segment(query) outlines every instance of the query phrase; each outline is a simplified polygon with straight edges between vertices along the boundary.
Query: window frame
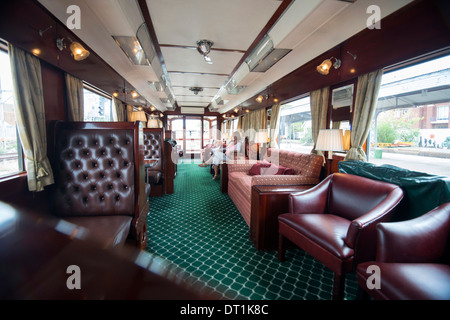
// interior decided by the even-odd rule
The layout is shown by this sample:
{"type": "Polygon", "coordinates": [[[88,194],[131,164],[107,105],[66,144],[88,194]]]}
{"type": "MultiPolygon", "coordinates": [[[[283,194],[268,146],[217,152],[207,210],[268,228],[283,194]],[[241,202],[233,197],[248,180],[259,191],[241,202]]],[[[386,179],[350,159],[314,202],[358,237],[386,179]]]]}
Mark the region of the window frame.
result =
{"type": "MultiPolygon", "coordinates": [[[[84,90],[90,91],[92,93],[100,96],[109,100],[110,100],[110,111],[109,109],[110,119],[108,120],[102,120],[102,121],[109,122],[113,122],[113,112],[112,107],[113,109],[113,104],[112,95],[110,95],[84,81],[83,82],[83,96],[84,94],[84,90]]],[[[83,121],[87,121],[84,115],[83,113],[83,121]]],[[[85,106],[83,104],[83,108],[83,110],[85,106]]],[[[102,122],[101,121],[97,121],[100,122],[102,122]]],[[[85,102],[82,103],[84,104],[85,102]]],[[[89,120],[92,121],[94,120],[89,120]]]]}
{"type": "MultiPolygon", "coordinates": [[[[18,163],[18,171],[11,172],[0,176],[0,182],[11,178],[20,176],[26,174],[27,174],[25,166],[25,162],[23,149],[17,125],[17,121],[16,123],[16,136],[18,163]]],[[[7,43],[2,39],[0,39],[0,52],[7,54],[9,57],[9,52],[7,43]]]]}

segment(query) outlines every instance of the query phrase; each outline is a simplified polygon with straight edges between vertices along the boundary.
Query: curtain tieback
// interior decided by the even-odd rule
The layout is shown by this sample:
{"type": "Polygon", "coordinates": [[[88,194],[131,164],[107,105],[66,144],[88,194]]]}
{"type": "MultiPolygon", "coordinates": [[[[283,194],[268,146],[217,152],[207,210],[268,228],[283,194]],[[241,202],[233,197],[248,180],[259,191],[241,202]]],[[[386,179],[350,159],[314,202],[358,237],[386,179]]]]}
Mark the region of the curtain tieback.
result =
{"type": "Polygon", "coordinates": [[[38,181],[39,180],[43,178],[48,176],[49,174],[45,169],[42,164],[43,163],[39,162],[37,164],[37,173],[36,177],[38,181]]]}

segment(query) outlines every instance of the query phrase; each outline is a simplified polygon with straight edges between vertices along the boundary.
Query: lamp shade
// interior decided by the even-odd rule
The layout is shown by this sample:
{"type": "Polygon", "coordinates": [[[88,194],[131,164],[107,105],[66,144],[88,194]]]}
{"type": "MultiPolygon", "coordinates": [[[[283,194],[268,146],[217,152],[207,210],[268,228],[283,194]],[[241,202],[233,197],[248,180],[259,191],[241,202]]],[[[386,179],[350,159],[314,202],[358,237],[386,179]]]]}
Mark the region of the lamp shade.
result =
{"type": "Polygon", "coordinates": [[[326,75],[328,74],[330,69],[332,65],[332,63],[330,59],[326,59],[316,68],[318,72],[324,75],[326,75]]]}
{"type": "Polygon", "coordinates": [[[70,51],[72,52],[74,59],[74,60],[79,61],[86,59],[89,56],[90,52],[83,47],[80,43],[76,42],[72,42],[70,46],[70,51]]]}
{"type": "Polygon", "coordinates": [[[268,135],[267,131],[260,131],[256,133],[255,138],[255,143],[267,143],[268,139],[268,135]]]}
{"type": "Polygon", "coordinates": [[[344,151],[344,142],[342,129],[324,129],[319,131],[319,133],[316,145],[316,150],[325,151],[344,151]]]}
{"type": "Polygon", "coordinates": [[[147,128],[157,128],[161,127],[159,125],[159,120],[157,119],[153,119],[153,118],[149,120],[147,124],[147,128]]]}
{"type": "Polygon", "coordinates": [[[147,122],[147,118],[145,112],[143,111],[135,111],[131,113],[130,120],[132,122],[138,121],[147,122]]]}

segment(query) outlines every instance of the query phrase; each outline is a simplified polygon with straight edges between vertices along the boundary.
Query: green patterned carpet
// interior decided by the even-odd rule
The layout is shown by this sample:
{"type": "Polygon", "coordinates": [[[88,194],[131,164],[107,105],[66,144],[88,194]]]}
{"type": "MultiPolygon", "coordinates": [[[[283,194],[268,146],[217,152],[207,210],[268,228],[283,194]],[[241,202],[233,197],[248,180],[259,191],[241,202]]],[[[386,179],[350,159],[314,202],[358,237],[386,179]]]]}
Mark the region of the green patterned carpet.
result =
{"type": "MultiPolygon", "coordinates": [[[[148,242],[147,251],[168,261],[196,281],[192,284],[206,292],[213,292],[226,299],[277,300],[331,300],[333,274],[320,263],[299,249],[289,249],[286,254],[286,261],[282,263],[278,261],[276,251],[267,252],[257,251],[249,237],[249,228],[227,194],[220,193],[220,181],[213,181],[208,168],[203,168],[194,163],[180,163],[178,167],[174,194],[150,198],[150,211],[148,219],[148,242]]],[[[352,274],[347,276],[346,285],[346,299],[354,299],[356,292],[356,277],[352,274]]]]}

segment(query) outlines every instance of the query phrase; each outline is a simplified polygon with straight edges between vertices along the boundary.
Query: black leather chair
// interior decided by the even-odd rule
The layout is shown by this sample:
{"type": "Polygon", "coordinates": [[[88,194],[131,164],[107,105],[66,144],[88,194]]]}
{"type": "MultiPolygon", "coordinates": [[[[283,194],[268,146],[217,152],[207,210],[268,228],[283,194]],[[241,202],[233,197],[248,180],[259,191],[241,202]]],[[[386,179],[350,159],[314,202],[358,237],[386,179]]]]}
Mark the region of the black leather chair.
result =
{"type": "Polygon", "coordinates": [[[316,186],[308,190],[290,195],[289,213],[278,215],[279,229],[279,246],[278,257],[280,261],[284,261],[286,248],[285,238],[311,255],[334,272],[333,299],[343,299],[345,275],[354,270],[358,262],[372,260],[375,256],[376,243],[375,236],[375,227],[378,222],[389,221],[396,207],[403,197],[403,192],[401,188],[395,185],[348,174],[335,173],[329,176],[316,186]]]}
{"type": "Polygon", "coordinates": [[[362,263],[357,265],[357,277],[359,287],[376,300],[450,300],[450,202],[442,205],[417,218],[404,221],[377,224],[377,255],[376,260],[362,263]],[[377,289],[375,274],[369,267],[378,267],[379,285],[377,289]]]}

